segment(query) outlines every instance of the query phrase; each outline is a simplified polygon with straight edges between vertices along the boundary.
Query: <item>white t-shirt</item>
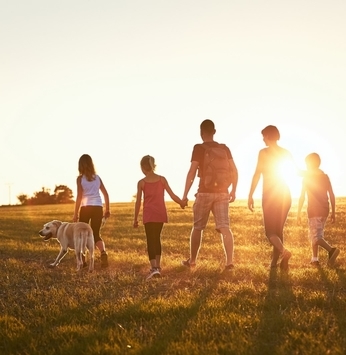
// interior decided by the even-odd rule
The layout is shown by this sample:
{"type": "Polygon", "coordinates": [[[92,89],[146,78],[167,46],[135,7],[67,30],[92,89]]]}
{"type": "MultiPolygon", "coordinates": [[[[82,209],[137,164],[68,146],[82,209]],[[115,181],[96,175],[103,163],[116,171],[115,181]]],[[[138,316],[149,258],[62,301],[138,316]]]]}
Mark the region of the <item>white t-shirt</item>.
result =
{"type": "Polygon", "coordinates": [[[100,186],[101,184],[99,175],[95,175],[95,180],[89,181],[88,181],[84,175],[83,175],[81,179],[81,184],[83,191],[83,195],[82,199],[81,206],[103,206],[102,201],[100,193],[100,186]]]}

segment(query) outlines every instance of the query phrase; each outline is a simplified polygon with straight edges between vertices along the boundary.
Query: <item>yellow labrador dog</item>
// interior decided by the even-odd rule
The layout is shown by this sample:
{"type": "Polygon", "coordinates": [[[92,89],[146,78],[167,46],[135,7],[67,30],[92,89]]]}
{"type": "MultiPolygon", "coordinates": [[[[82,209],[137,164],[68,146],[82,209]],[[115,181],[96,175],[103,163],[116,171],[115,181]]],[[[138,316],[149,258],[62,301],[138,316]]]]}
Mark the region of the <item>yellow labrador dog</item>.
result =
{"type": "Polygon", "coordinates": [[[55,261],[49,266],[53,267],[57,266],[63,258],[68,252],[69,249],[74,249],[75,251],[77,263],[77,272],[83,268],[85,260],[85,251],[88,249],[90,255],[89,272],[94,271],[94,241],[93,232],[89,224],[82,222],[71,223],[58,221],[59,220],[54,220],[45,224],[43,229],[39,231],[39,235],[42,236],[44,241],[46,241],[52,238],[56,238],[60,244],[61,248],[59,253],[55,261]]]}

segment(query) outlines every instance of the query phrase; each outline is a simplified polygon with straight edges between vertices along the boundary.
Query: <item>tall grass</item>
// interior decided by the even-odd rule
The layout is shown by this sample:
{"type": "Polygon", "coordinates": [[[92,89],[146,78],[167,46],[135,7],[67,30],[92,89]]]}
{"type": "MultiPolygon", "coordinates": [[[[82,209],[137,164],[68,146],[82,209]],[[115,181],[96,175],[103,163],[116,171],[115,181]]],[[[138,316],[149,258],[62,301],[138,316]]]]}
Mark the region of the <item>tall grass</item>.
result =
{"type": "Polygon", "coordinates": [[[306,224],[298,226],[295,220],[295,203],[287,220],[285,240],[293,255],[288,274],[269,270],[271,249],[263,233],[261,210],[252,213],[247,210],[244,200],[231,204],[230,213],[235,241],[235,270],[229,273],[223,273],[224,257],[219,236],[214,230],[212,216],[204,236],[197,267],[190,271],[179,264],[188,254],[192,215],[191,207],[183,210],[168,202],[169,223],[163,227],[163,278],[149,281],[144,280],[149,269],[143,226],[138,229],[132,228],[134,204],[112,204],[112,215],[102,232],[109,254],[110,268],[101,271],[98,251],[94,273],[77,273],[74,253],[70,252],[56,269],[49,269],[47,265],[55,259],[60,245],[55,241],[43,242],[38,233],[43,224],[53,219],[71,221],[73,213],[72,205],[56,206],[13,207],[0,208],[0,354],[84,354],[315,354],[346,354],[346,316],[345,231],[346,199],[338,198],[337,203],[337,222],[327,226],[325,239],[342,250],[336,266],[332,269],[326,266],[327,252],[320,250],[321,268],[310,267],[310,252],[306,224]]]}

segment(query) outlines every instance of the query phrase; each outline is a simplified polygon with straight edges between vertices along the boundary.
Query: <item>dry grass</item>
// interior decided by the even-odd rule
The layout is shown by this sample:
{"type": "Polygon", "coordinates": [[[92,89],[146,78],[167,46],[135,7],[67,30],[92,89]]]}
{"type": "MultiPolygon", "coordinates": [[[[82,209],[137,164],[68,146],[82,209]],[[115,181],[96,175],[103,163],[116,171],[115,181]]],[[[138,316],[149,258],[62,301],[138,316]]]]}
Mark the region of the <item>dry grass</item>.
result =
{"type": "Polygon", "coordinates": [[[326,239],[342,250],[335,269],[326,267],[327,256],[324,251],[320,251],[322,266],[319,270],[309,266],[310,252],[307,236],[307,227],[295,225],[295,203],[286,225],[286,243],[293,253],[289,274],[271,273],[268,269],[271,250],[264,236],[260,210],[253,214],[247,210],[244,201],[233,204],[230,211],[235,242],[235,270],[227,274],[222,273],[224,258],[219,237],[213,229],[212,218],[205,233],[198,265],[192,272],[179,264],[188,254],[192,214],[191,207],[184,211],[168,202],[170,222],[165,225],[163,233],[163,277],[149,282],[144,281],[149,267],[143,228],[132,229],[133,204],[113,204],[112,216],[104,228],[103,235],[109,252],[110,268],[101,271],[98,254],[94,274],[76,273],[74,254],[70,252],[56,269],[50,269],[46,266],[55,259],[59,248],[56,242],[43,243],[37,232],[45,222],[54,219],[70,221],[73,214],[73,205],[0,208],[0,354],[199,354],[343,354],[346,347],[346,320],[343,313],[346,308],[345,239],[346,199],[337,199],[337,224],[327,226],[326,239]]]}

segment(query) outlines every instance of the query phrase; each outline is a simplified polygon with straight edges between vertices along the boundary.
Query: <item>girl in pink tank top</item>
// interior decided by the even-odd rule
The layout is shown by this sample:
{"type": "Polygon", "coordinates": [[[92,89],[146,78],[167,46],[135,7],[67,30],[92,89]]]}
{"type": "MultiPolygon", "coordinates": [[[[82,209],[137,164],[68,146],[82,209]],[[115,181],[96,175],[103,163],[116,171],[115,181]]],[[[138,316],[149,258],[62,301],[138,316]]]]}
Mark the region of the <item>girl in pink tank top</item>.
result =
{"type": "Polygon", "coordinates": [[[143,157],[140,163],[142,172],[146,176],[137,183],[137,193],[135,207],[134,222],[133,226],[136,228],[139,226],[138,217],[140,211],[142,199],[143,196],[143,222],[145,229],[147,244],[148,255],[151,268],[147,280],[153,277],[161,277],[161,232],[164,224],[168,221],[164,197],[165,190],[173,200],[183,208],[187,205],[177,196],[173,192],[168,183],[165,177],[158,175],[154,172],[156,167],[154,158],[148,155],[143,157]]]}

